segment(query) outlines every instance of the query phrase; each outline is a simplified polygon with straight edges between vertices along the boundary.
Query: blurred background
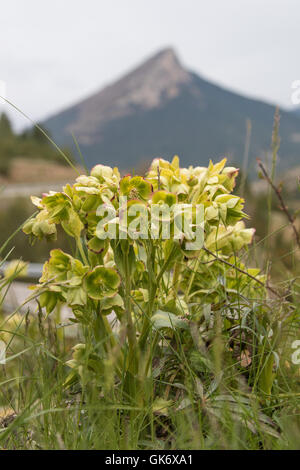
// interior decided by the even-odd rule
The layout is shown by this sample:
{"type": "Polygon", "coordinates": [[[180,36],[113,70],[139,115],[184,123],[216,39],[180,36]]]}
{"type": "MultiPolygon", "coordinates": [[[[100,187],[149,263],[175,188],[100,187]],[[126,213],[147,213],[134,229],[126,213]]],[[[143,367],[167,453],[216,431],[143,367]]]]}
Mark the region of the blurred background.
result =
{"type": "MultiPolygon", "coordinates": [[[[84,164],[89,168],[98,163],[120,167],[123,172],[144,172],[152,159],[158,157],[169,159],[178,153],[182,166],[207,166],[211,158],[215,163],[226,155],[230,166],[240,167],[240,177],[236,190],[246,198],[246,210],[251,216],[249,225],[256,227],[256,241],[264,247],[264,257],[273,250],[273,274],[277,277],[294,268],[298,259],[294,252],[292,230],[266,183],[258,178],[256,158],[261,158],[269,171],[276,158],[275,183],[283,182],[282,191],[290,210],[295,213],[299,205],[298,179],[300,163],[300,88],[299,35],[300,3],[296,0],[230,0],[224,1],[169,0],[87,1],[12,0],[1,3],[0,26],[0,92],[10,103],[0,100],[0,173],[1,195],[0,204],[1,244],[34,211],[29,196],[58,189],[67,182],[73,182],[77,174],[65,162],[58,151],[32,123],[37,123],[83,172],[84,164]],[[272,132],[276,105],[280,114],[280,148],[272,151],[272,132]]],[[[30,248],[26,236],[19,232],[8,247],[13,249],[10,258],[22,257],[25,261],[42,262],[48,257],[49,246],[42,242],[30,248]]],[[[60,237],[58,243],[63,249],[66,242],[60,237]]],[[[263,260],[258,249],[257,262],[263,260]]]]}

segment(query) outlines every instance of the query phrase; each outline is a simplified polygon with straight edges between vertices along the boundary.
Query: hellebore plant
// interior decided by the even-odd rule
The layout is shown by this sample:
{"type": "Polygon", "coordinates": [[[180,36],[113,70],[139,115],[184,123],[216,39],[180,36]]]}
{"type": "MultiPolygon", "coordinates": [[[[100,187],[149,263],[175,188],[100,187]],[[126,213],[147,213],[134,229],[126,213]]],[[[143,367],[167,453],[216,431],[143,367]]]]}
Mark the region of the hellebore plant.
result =
{"type": "Polygon", "coordinates": [[[233,329],[241,323],[241,312],[249,313],[248,305],[241,306],[241,295],[245,298],[265,298],[264,279],[256,269],[246,269],[238,255],[253,240],[254,230],[246,228],[242,220],[246,215],[243,211],[244,200],[232,193],[238,172],[236,168],[226,167],[226,158],[214,165],[211,161],[208,168],[198,167],[180,168],[178,157],[174,157],[171,163],[162,159],[155,159],[145,177],[128,175],[121,178],[118,169],[97,164],[88,175],[79,176],[73,186],[66,185],[61,192],[51,192],[41,198],[31,198],[40,212],[24,226],[24,232],[30,236],[32,243],[37,239],[55,240],[57,224],[76,242],[72,255],[57,249],[51,251],[50,258],[44,265],[43,274],[36,288],[40,292],[39,303],[49,316],[58,304],[66,304],[74,314],[73,321],[82,325],[85,341],[74,348],[73,358],[68,363],[71,370],[65,386],[81,381],[83,387],[89,380],[94,380],[97,386],[110,393],[118,382],[122,384],[122,397],[132,405],[141,406],[146,404],[150,393],[147,384],[153,375],[153,369],[158,351],[169,347],[174,351],[178,334],[182,346],[192,351],[196,348],[194,331],[206,345],[211,339],[211,324],[222,308],[221,331],[233,329]],[[182,217],[183,211],[165,212],[170,232],[163,233],[163,221],[158,212],[153,216],[153,206],[171,207],[190,205],[202,208],[202,243],[194,249],[187,249],[193,230],[197,228],[196,212],[192,211],[189,230],[184,230],[175,236],[178,218],[182,217]],[[124,215],[134,229],[124,228],[122,222],[124,215]],[[112,239],[108,235],[112,228],[116,236],[112,239]],[[112,209],[113,217],[106,217],[112,209]]]}

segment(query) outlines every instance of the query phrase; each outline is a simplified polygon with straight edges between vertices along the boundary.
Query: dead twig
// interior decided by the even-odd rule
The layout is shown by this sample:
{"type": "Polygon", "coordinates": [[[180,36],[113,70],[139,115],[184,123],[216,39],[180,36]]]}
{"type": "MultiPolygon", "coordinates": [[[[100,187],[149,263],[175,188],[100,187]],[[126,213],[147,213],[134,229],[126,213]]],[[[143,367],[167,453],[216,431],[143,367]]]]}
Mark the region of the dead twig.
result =
{"type": "Polygon", "coordinates": [[[284,212],[288,219],[293,230],[298,247],[300,248],[300,236],[294,223],[294,218],[289,211],[284,201],[281,193],[281,189],[276,186],[275,185],[270,177],[261,160],[257,160],[260,168],[265,179],[273,190],[277,197],[279,201],[281,210],[284,212]]]}
{"type": "Polygon", "coordinates": [[[158,190],[160,190],[160,170],[159,163],[157,167],[158,182],[158,190]]]}
{"type": "Polygon", "coordinates": [[[263,287],[267,289],[271,292],[277,297],[281,299],[282,299],[282,296],[276,291],[275,290],[258,279],[250,274],[246,271],[227,261],[219,257],[208,249],[204,247],[203,248],[203,249],[217,260],[230,267],[247,276],[263,287]]]}

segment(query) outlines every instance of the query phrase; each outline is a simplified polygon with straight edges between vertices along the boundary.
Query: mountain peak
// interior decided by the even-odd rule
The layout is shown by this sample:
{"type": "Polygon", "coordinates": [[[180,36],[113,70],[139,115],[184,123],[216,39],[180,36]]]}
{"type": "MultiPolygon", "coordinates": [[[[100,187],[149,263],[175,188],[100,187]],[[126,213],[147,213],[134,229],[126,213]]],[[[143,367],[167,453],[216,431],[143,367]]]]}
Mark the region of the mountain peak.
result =
{"type": "Polygon", "coordinates": [[[175,51],[172,47],[168,47],[161,50],[144,62],[146,63],[150,61],[155,61],[160,62],[163,66],[163,64],[168,63],[175,66],[180,66],[182,69],[182,67],[175,51]]]}
{"type": "MultiPolygon", "coordinates": [[[[227,157],[238,165],[244,152],[245,131],[247,119],[251,120],[253,129],[249,159],[249,164],[254,170],[255,158],[265,154],[268,150],[274,112],[274,107],[265,103],[238,95],[187,71],[181,64],[173,48],[165,48],[146,60],[139,66],[99,92],[79,103],[54,116],[43,123],[60,146],[72,144],[71,132],[75,134],[89,167],[101,162],[106,165],[119,166],[123,169],[137,168],[142,160],[149,162],[154,157],[170,158],[175,154],[183,155],[182,166],[194,165],[205,166],[208,158],[218,159],[220,155],[227,157]]],[[[280,154],[285,157],[279,161],[281,168],[299,160],[299,117],[281,110],[281,132],[282,142],[280,154]]]]}
{"type": "Polygon", "coordinates": [[[170,47],[166,47],[157,52],[153,57],[157,57],[165,55],[171,55],[176,58],[177,58],[177,56],[175,50],[172,46],[168,46],[170,47]]]}
{"type": "Polygon", "coordinates": [[[165,102],[176,97],[179,93],[182,85],[190,81],[190,74],[182,66],[172,48],[166,48],[151,57],[135,69],[122,78],[93,96],[80,103],[76,107],[76,121],[71,123],[66,130],[70,133],[72,132],[79,137],[81,142],[87,144],[94,140],[95,136],[95,132],[99,132],[99,126],[114,119],[128,116],[140,109],[149,110],[160,107],[165,102]]]}

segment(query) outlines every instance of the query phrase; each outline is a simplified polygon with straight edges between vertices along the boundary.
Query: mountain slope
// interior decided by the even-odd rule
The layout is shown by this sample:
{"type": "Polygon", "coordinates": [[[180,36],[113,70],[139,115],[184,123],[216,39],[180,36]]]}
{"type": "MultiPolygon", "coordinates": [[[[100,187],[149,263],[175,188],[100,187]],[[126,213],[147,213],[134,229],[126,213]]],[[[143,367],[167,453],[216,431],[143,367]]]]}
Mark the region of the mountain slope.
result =
{"type": "MultiPolygon", "coordinates": [[[[157,156],[169,158],[176,153],[180,155],[182,164],[206,165],[209,158],[216,160],[225,155],[233,162],[241,165],[243,159],[247,117],[252,121],[252,135],[250,149],[250,168],[254,166],[256,157],[261,157],[269,150],[275,107],[257,100],[249,99],[219,87],[184,69],[171,48],[161,52],[121,79],[87,99],[47,120],[43,124],[51,133],[59,144],[70,144],[72,131],[75,134],[87,163],[91,166],[99,162],[111,165],[117,165],[125,169],[137,168],[142,162],[146,162],[157,156]]],[[[282,110],[280,133],[282,140],[280,155],[280,164],[282,168],[299,164],[300,146],[300,119],[293,114],[282,110]]]]}
{"type": "Polygon", "coordinates": [[[299,107],[295,109],[293,109],[293,113],[298,116],[300,117],[300,108],[299,107]]]}

